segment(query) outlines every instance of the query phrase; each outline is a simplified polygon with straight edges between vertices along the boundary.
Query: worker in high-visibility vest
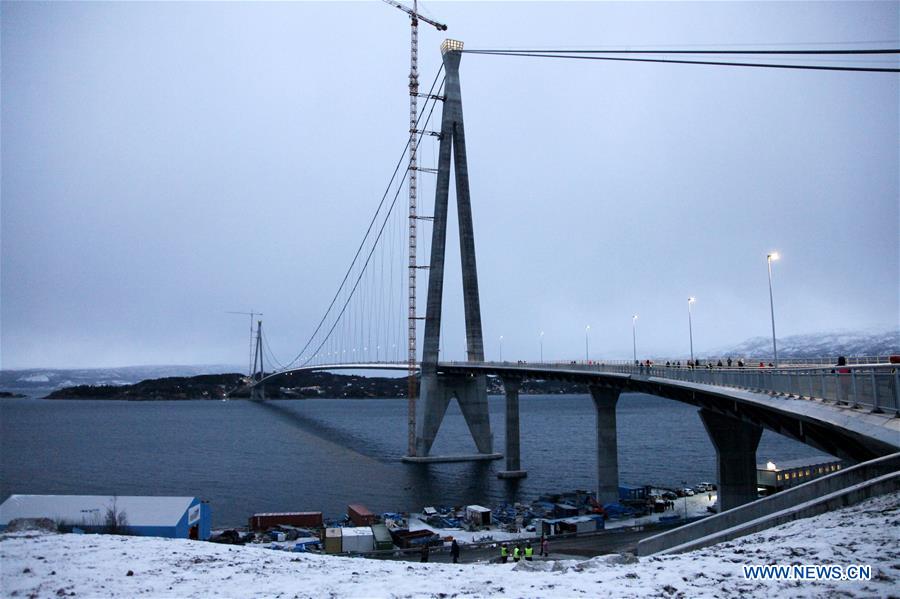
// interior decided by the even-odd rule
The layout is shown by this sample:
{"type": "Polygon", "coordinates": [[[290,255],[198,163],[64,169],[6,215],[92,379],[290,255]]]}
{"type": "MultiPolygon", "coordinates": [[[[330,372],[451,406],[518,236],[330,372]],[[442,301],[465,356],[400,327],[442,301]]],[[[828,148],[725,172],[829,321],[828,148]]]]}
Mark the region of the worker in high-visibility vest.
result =
{"type": "Polygon", "coordinates": [[[521,546],[517,545],[514,547],[513,554],[513,560],[514,562],[518,562],[520,561],[521,553],[520,547],[521,546]]]}
{"type": "Polygon", "coordinates": [[[524,556],[526,561],[532,561],[533,555],[533,549],[530,542],[528,542],[524,550],[524,556]]]}
{"type": "Polygon", "coordinates": [[[500,552],[501,563],[507,563],[508,559],[508,547],[505,543],[501,545],[500,552]]]}

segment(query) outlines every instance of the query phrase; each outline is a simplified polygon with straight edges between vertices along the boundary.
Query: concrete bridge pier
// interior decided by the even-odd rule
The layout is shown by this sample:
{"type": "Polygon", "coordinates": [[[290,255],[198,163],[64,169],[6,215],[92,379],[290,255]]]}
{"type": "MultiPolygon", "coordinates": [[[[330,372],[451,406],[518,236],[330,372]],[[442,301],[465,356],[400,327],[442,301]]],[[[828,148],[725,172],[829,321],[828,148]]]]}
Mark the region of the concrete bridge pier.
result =
{"type": "Polygon", "coordinates": [[[619,484],[617,445],[616,406],[621,390],[616,388],[591,385],[590,390],[596,410],[597,442],[597,500],[601,505],[619,501],[618,482],[619,484]]]}
{"type": "Polygon", "coordinates": [[[435,462],[490,460],[500,459],[503,455],[493,452],[493,437],[490,427],[486,389],[486,376],[448,375],[425,373],[421,379],[421,389],[419,399],[420,407],[417,411],[417,456],[404,456],[403,461],[420,463],[435,462]],[[456,398],[478,451],[476,455],[456,456],[429,456],[430,452],[450,401],[456,398]]]}
{"type": "Polygon", "coordinates": [[[718,508],[720,512],[728,510],[753,501],[757,499],[757,479],[756,452],[762,433],[762,427],[731,417],[722,415],[702,408],[699,415],[717,452],[718,492],[718,508]]]}
{"type": "Polygon", "coordinates": [[[502,479],[517,479],[527,477],[527,472],[521,468],[520,459],[519,394],[521,379],[510,377],[503,377],[506,403],[506,432],[505,441],[506,469],[498,472],[497,476],[502,479]]]}
{"type": "Polygon", "coordinates": [[[264,377],[264,373],[259,375],[259,381],[252,385],[250,389],[250,399],[254,401],[263,401],[266,399],[265,392],[265,383],[261,381],[264,377]]]}

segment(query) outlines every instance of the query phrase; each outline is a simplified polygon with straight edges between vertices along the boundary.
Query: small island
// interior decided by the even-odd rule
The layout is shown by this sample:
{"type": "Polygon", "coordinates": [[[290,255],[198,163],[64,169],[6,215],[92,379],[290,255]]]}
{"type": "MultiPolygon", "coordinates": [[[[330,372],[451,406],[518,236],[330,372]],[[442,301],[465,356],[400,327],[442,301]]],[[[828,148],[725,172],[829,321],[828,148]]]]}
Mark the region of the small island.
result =
{"type": "Polygon", "coordinates": [[[28,397],[23,394],[5,391],[0,391],[0,399],[19,398],[23,398],[28,397]]]}

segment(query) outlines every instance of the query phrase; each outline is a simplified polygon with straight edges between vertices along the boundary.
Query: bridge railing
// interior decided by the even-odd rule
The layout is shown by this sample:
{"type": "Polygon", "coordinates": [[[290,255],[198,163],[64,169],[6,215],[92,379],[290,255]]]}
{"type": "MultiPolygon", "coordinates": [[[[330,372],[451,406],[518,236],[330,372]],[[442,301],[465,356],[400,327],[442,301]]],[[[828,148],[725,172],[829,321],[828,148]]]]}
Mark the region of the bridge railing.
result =
{"type": "Polygon", "coordinates": [[[538,369],[542,368],[604,372],[672,379],[695,383],[723,386],[792,397],[823,400],[850,407],[867,409],[875,413],[884,413],[900,416],[900,364],[885,363],[865,365],[772,367],[751,367],[731,368],[709,367],[693,368],[652,365],[636,365],[630,362],[603,363],[574,361],[537,364],[520,362],[490,363],[507,368],[538,369]]]}
{"type": "Polygon", "coordinates": [[[672,378],[693,382],[739,388],[801,398],[820,399],[855,408],[860,407],[873,411],[900,415],[900,369],[898,365],[883,364],[870,366],[856,365],[842,367],[750,368],[727,369],[723,368],[691,369],[652,366],[648,368],[630,367],[631,374],[672,378]]]}

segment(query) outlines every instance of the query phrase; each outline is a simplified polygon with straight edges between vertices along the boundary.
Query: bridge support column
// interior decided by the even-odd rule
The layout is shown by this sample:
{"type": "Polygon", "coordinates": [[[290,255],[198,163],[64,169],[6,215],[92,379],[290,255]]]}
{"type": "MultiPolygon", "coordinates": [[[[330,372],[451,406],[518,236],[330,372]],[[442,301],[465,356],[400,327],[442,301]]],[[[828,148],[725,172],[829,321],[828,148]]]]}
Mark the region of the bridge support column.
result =
{"type": "Polygon", "coordinates": [[[597,436],[597,500],[601,505],[618,502],[619,498],[618,484],[619,480],[618,471],[616,406],[621,390],[615,388],[595,386],[591,385],[590,389],[596,412],[597,436]]]}
{"type": "Polygon", "coordinates": [[[726,416],[701,408],[699,415],[717,452],[718,506],[720,512],[734,508],[757,499],[757,477],[756,452],[762,432],[762,427],[728,416],[726,416]]]}
{"type": "Polygon", "coordinates": [[[517,479],[527,477],[527,472],[521,469],[520,458],[519,396],[521,380],[514,378],[502,378],[505,392],[506,414],[506,430],[505,437],[506,469],[498,472],[498,477],[502,479],[517,479]]]}
{"type": "Polygon", "coordinates": [[[250,399],[256,401],[262,401],[266,400],[265,393],[264,383],[260,382],[255,385],[251,388],[250,399]]]}

